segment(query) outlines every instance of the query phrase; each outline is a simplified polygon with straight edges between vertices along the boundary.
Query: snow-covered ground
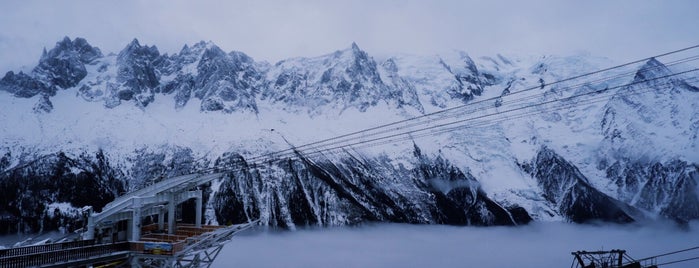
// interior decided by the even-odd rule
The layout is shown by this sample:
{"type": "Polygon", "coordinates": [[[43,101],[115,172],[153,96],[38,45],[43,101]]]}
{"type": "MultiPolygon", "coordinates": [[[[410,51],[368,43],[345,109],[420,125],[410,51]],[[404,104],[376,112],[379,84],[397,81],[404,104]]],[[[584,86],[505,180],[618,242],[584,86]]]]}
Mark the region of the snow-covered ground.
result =
{"type": "MultiPolygon", "coordinates": [[[[678,159],[696,163],[699,156],[696,146],[699,113],[697,92],[682,91],[673,95],[662,91],[668,83],[656,87],[657,92],[634,99],[641,106],[623,106],[623,97],[611,97],[628,88],[620,86],[633,81],[643,62],[576,80],[560,83],[556,81],[615,65],[611,60],[587,55],[533,57],[498,56],[474,58],[463,52],[430,56],[397,55],[376,61],[354,44],[350,48],[314,58],[295,58],[272,65],[252,62],[240,52],[224,53],[211,43],[200,43],[182,51],[172,62],[184,64],[159,80],[163,84],[175,81],[181,76],[219,75],[222,67],[250,69],[222,75],[227,83],[257,72],[264,81],[250,80],[251,88],[241,89],[259,93],[251,99],[241,99],[255,103],[228,107],[256,107],[225,112],[205,110],[201,99],[191,96],[184,107],[178,107],[174,94],[154,93],[154,99],[144,107],[132,101],[123,100],[113,108],[101,99],[88,101],[80,88],[90,86],[96,91],[110,83],[118,85],[118,58],[114,55],[99,58],[86,66],[88,75],[74,87],[59,91],[50,100],[54,108],[49,112],[34,112],[35,106],[43,97],[17,98],[6,92],[0,92],[0,124],[8,127],[0,128],[0,148],[13,153],[9,167],[15,166],[22,156],[51,154],[60,151],[73,156],[102,150],[128,172],[135,154],[143,148],[154,151],[165,151],[174,146],[191,149],[195,159],[213,160],[228,152],[235,152],[249,158],[441,110],[445,108],[464,106],[450,112],[348,137],[345,142],[321,147],[301,148],[304,153],[312,153],[318,149],[353,144],[350,150],[368,157],[388,156],[394,166],[411,164],[404,158],[413,152],[413,143],[429,156],[440,156],[477,178],[485,192],[497,202],[522,206],[538,220],[561,220],[560,215],[550,214],[550,204],[544,199],[535,179],[521,168],[520,164],[530,162],[543,145],[551,148],[578,168],[594,187],[611,196],[617,196],[618,187],[599,164],[604,160],[678,159]],[[611,144],[602,126],[610,106],[619,111],[613,125],[620,129],[638,129],[639,138],[629,136],[624,142],[611,144]],[[203,74],[198,65],[207,53],[222,56],[230,65],[215,65],[223,58],[208,59],[214,74],[203,74]],[[358,144],[391,135],[386,143],[358,144]],[[600,92],[580,99],[564,100],[588,92],[600,92]],[[437,132],[427,128],[436,126],[453,129],[437,132]],[[357,87],[345,92],[342,87],[349,84],[357,87]],[[534,104],[546,102],[550,105],[528,107],[534,104]],[[307,83],[298,89],[294,83],[307,83]]],[[[696,62],[669,66],[681,72],[696,62]]],[[[650,66],[650,75],[663,75],[663,68],[650,66]]],[[[635,87],[646,90],[649,85],[642,84],[635,87]]],[[[140,46],[135,41],[127,49],[140,46]]]]}

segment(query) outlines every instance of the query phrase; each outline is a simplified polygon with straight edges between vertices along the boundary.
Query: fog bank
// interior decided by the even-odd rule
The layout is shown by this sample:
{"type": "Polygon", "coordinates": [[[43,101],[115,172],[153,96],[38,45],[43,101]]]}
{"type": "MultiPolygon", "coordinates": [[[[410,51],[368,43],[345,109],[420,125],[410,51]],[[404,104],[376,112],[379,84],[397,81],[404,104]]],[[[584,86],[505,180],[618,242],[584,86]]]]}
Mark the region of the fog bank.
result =
{"type": "MultiPolygon", "coordinates": [[[[637,259],[699,245],[699,223],[694,222],[687,228],[657,225],[645,226],[595,226],[558,223],[540,223],[519,227],[469,227],[381,224],[356,227],[304,230],[293,232],[267,232],[258,230],[236,236],[222,250],[212,267],[508,267],[570,267],[573,259],[570,252],[580,250],[596,250],[625,249],[631,257],[637,259]]],[[[658,263],[698,256],[699,251],[658,259],[658,263]]],[[[666,266],[674,268],[699,266],[699,260],[666,266]]]]}

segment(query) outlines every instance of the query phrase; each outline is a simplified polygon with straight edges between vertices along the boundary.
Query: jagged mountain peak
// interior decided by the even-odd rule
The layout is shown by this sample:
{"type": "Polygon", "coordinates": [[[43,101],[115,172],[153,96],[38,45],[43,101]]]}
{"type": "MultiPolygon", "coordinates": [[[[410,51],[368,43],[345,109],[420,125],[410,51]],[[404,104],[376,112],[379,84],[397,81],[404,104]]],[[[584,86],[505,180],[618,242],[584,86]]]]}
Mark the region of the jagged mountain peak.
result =
{"type": "Polygon", "coordinates": [[[468,53],[462,51],[461,53],[461,57],[465,65],[465,68],[474,73],[478,73],[479,71],[477,67],[475,62],[473,60],[468,54],[468,53]]]}
{"type": "Polygon", "coordinates": [[[636,72],[633,83],[642,83],[647,80],[652,80],[644,83],[657,88],[666,88],[668,87],[659,87],[657,83],[665,83],[669,81],[673,88],[672,92],[677,93],[682,90],[693,92],[699,92],[699,88],[696,87],[687,82],[687,76],[673,76],[674,72],[663,63],[654,58],[651,58],[636,72]],[[667,80],[663,79],[667,77],[667,80]]]}
{"type": "Polygon", "coordinates": [[[699,126],[699,120],[696,116],[699,112],[699,106],[695,105],[699,100],[699,92],[679,76],[668,77],[676,73],[656,59],[650,59],[636,72],[633,82],[619,91],[609,101],[604,107],[604,113],[600,121],[604,138],[613,155],[624,155],[632,161],[640,161],[645,158],[663,162],[679,158],[694,161],[699,160],[698,155],[690,152],[696,151],[697,143],[697,130],[699,126]]]}
{"type": "Polygon", "coordinates": [[[640,82],[646,80],[655,79],[668,76],[673,73],[669,68],[655,58],[650,58],[644,65],[640,67],[636,73],[634,78],[634,82],[640,82]]]}
{"type": "MultiPolygon", "coordinates": [[[[159,68],[163,75],[167,76],[175,73],[180,71],[188,65],[197,62],[202,58],[202,54],[209,48],[215,47],[214,43],[210,41],[206,42],[205,41],[201,41],[191,45],[185,44],[179,52],[168,57],[160,64],[159,68]]],[[[196,71],[196,64],[187,70],[188,71],[192,72],[196,71]]]]}
{"type": "Polygon", "coordinates": [[[204,49],[201,54],[197,68],[199,72],[211,70],[212,66],[217,66],[218,70],[224,71],[229,69],[235,72],[242,72],[251,71],[258,72],[254,68],[254,60],[246,54],[242,52],[234,51],[227,53],[217,46],[210,42],[200,49],[204,49]]]}
{"type": "Polygon", "coordinates": [[[484,87],[492,85],[496,82],[492,76],[481,72],[472,58],[464,51],[456,50],[447,55],[437,57],[438,64],[447,72],[450,74],[449,80],[451,80],[449,84],[446,88],[446,92],[451,98],[460,99],[464,102],[470,101],[483,93],[484,87]]]}
{"type": "Polygon", "coordinates": [[[0,81],[0,89],[8,92],[19,98],[30,98],[39,94],[42,94],[51,96],[55,95],[57,88],[54,86],[48,86],[44,83],[21,71],[15,74],[13,71],[9,71],[0,81]]]}
{"type": "Polygon", "coordinates": [[[103,56],[99,48],[91,46],[85,38],[78,37],[73,40],[66,36],[61,41],[57,42],[55,46],[45,54],[45,57],[42,57],[40,61],[43,60],[47,60],[51,58],[56,58],[77,57],[84,63],[88,63],[95,59],[103,56]]]}
{"type": "Polygon", "coordinates": [[[214,43],[210,41],[206,42],[202,40],[190,46],[187,44],[185,44],[178,54],[175,55],[181,55],[180,56],[184,55],[195,54],[199,54],[209,47],[215,46],[215,44],[214,43]]]}
{"type": "Polygon", "coordinates": [[[208,59],[215,58],[224,57],[228,54],[219,47],[213,44],[209,45],[206,45],[203,49],[203,53],[202,58],[208,59]]]}
{"type": "Polygon", "coordinates": [[[354,42],[351,45],[350,49],[352,53],[352,54],[355,58],[356,59],[368,60],[369,58],[369,57],[368,53],[363,50],[354,42]]]}
{"type": "Polygon", "coordinates": [[[422,107],[418,100],[414,87],[404,80],[395,72],[396,68],[392,71],[381,66],[354,42],[349,48],[313,58],[297,58],[281,61],[276,64],[267,72],[267,76],[270,81],[269,87],[263,94],[263,98],[270,99],[274,102],[280,102],[285,103],[289,106],[302,107],[306,106],[311,114],[317,113],[325,107],[334,107],[341,112],[348,108],[354,108],[363,111],[382,102],[394,107],[410,106],[422,111],[422,107]],[[307,105],[298,105],[302,103],[307,105]]]}
{"type": "Polygon", "coordinates": [[[52,47],[47,53],[45,47],[40,60],[41,61],[47,60],[51,58],[63,58],[67,57],[76,56],[84,63],[88,63],[95,59],[103,56],[99,48],[91,46],[86,39],[80,37],[76,37],[73,41],[66,35],[61,41],[57,42],[53,49],[52,47]]]}
{"type": "Polygon", "coordinates": [[[211,64],[214,62],[228,66],[232,68],[236,71],[245,71],[246,68],[254,68],[255,61],[245,53],[238,51],[232,51],[228,53],[210,41],[206,43],[201,42],[193,46],[192,51],[200,53],[198,69],[204,68],[206,64],[211,64]]]}
{"type": "Polygon", "coordinates": [[[17,97],[29,98],[41,93],[47,95],[51,96],[55,94],[57,88],[61,88],[66,89],[75,86],[87,75],[87,71],[84,65],[104,56],[99,49],[90,45],[84,38],[77,38],[73,40],[66,36],[61,41],[57,42],[55,47],[48,51],[44,48],[38,65],[32,70],[31,75],[21,73],[16,75],[9,71],[2,80],[0,84],[0,89],[13,93],[17,97]]]}
{"type": "Polygon", "coordinates": [[[274,64],[274,68],[287,70],[296,69],[312,69],[312,70],[332,68],[347,69],[359,61],[371,61],[375,66],[376,64],[373,59],[371,59],[365,51],[361,50],[357,44],[353,42],[349,47],[341,50],[337,50],[331,53],[312,57],[298,57],[281,60],[274,64]]]}
{"type": "Polygon", "coordinates": [[[324,65],[328,67],[333,66],[342,66],[347,67],[358,62],[373,61],[371,57],[354,42],[350,46],[344,49],[336,51],[330,54],[323,55],[316,57],[291,59],[294,60],[300,60],[304,61],[313,62],[322,61],[324,65]]]}
{"type": "Polygon", "coordinates": [[[141,46],[139,40],[136,38],[134,38],[127,46],[126,48],[136,47],[140,47],[141,46]]]}
{"type": "Polygon", "coordinates": [[[245,63],[254,64],[255,62],[253,58],[243,52],[237,51],[232,51],[228,53],[228,54],[231,59],[237,62],[241,62],[245,63]]]}
{"type": "MultiPolygon", "coordinates": [[[[1,139],[15,158],[0,156],[1,169],[18,165],[17,155],[32,161],[45,152],[68,151],[77,157],[95,148],[107,150],[130,184],[155,176],[180,163],[198,163],[184,169],[191,172],[235,154],[242,159],[288,146],[258,133],[274,128],[297,144],[422,115],[441,108],[456,107],[471,99],[480,100],[526,87],[585,72],[606,65],[585,63],[590,57],[550,57],[533,59],[473,58],[464,52],[429,57],[397,56],[378,62],[354,42],[347,48],[313,58],[295,58],[262,67],[242,51],[226,52],[211,42],[188,44],[174,55],[161,55],[155,46],[147,46],[134,39],[117,55],[84,59],[79,55],[88,55],[92,47],[78,38],[58,41],[57,47],[42,54],[46,62],[68,63],[40,74],[8,73],[0,82],[0,89],[31,100],[3,99],[6,109],[0,109],[0,124],[19,127],[0,129],[1,139]],[[147,147],[161,144],[180,146],[192,152],[167,156],[138,149],[142,145],[147,147]],[[85,101],[104,102],[107,108],[125,104],[117,109],[103,109],[74,99],[75,89],[85,101]],[[43,153],[23,154],[19,147],[35,148],[43,153]],[[78,83],[58,96],[52,97],[59,88],[78,83]],[[80,81],[81,67],[89,74],[80,81]]],[[[564,119],[549,120],[537,114],[482,121],[466,128],[454,126],[447,134],[437,131],[414,136],[425,146],[411,151],[399,138],[387,141],[385,146],[359,147],[307,160],[297,160],[246,167],[245,176],[232,175],[214,191],[216,215],[220,223],[267,214],[266,222],[344,224],[362,220],[425,223],[476,224],[517,224],[515,210],[542,220],[566,219],[579,222],[596,219],[626,222],[637,218],[620,202],[687,220],[699,218],[696,189],[697,167],[697,95],[688,90],[670,91],[645,83],[649,90],[627,95],[642,96],[626,103],[619,97],[607,106],[593,105],[569,111],[555,111],[564,119]],[[643,150],[613,150],[617,148],[645,149],[675,157],[667,161],[647,158],[642,162],[632,162],[643,150]],[[597,124],[605,108],[612,108],[604,131],[597,124]],[[636,142],[604,140],[607,134],[636,142]],[[618,198],[616,184],[623,194],[618,198]]],[[[419,121],[411,129],[477,118],[480,111],[455,110],[440,121],[419,121]]],[[[666,66],[651,60],[639,70],[640,76],[649,77],[666,66]]],[[[605,92],[605,86],[614,86],[614,81],[604,84],[589,84],[585,90],[605,92]]],[[[71,165],[61,173],[73,178],[71,165]]],[[[13,179],[24,181],[29,176],[18,173],[13,179]]],[[[624,84],[633,78],[634,72],[622,78],[624,84]]],[[[48,179],[55,168],[40,176],[48,179]]],[[[41,189],[48,194],[58,189],[41,189]]],[[[390,129],[380,135],[397,133],[390,129]]],[[[85,174],[100,173],[86,169],[85,174]]]]}
{"type": "Polygon", "coordinates": [[[119,52],[117,59],[119,61],[136,58],[140,58],[145,57],[152,61],[160,55],[159,51],[155,45],[152,46],[142,45],[139,43],[138,39],[134,38],[124,49],[119,52]]]}
{"type": "Polygon", "coordinates": [[[359,47],[356,42],[352,42],[351,45],[351,49],[354,51],[362,51],[359,47]]]}
{"type": "Polygon", "coordinates": [[[238,66],[235,70],[241,71],[242,66],[253,66],[255,63],[254,59],[242,52],[234,51],[227,53],[211,41],[201,41],[191,45],[184,45],[180,52],[169,57],[165,63],[160,68],[164,75],[169,75],[179,71],[188,72],[195,76],[198,75],[198,70],[215,61],[219,64],[230,64],[234,66],[238,66]],[[191,64],[192,66],[186,67],[191,64]]]}

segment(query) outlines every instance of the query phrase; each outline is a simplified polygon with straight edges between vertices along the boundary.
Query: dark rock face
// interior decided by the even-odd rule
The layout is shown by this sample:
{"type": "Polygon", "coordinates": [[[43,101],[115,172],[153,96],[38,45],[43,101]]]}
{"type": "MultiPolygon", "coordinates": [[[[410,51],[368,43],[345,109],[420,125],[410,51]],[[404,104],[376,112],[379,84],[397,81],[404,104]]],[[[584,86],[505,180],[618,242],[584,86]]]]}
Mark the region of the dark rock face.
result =
{"type": "MultiPolygon", "coordinates": [[[[505,96],[520,89],[525,77],[509,69],[492,71],[487,65],[477,65],[465,52],[449,65],[443,61],[423,76],[418,75],[422,70],[408,70],[396,63],[401,58],[391,58],[379,64],[355,44],[347,49],[319,57],[290,59],[272,65],[254,60],[241,52],[226,52],[211,43],[200,42],[173,55],[161,55],[155,46],[143,46],[135,39],[117,55],[104,56],[82,38],[66,38],[45,54],[31,73],[9,72],[0,80],[0,88],[16,97],[37,99],[33,111],[38,114],[49,113],[54,109],[51,99],[59,89],[76,88],[79,96],[88,101],[103,101],[108,109],[129,102],[144,110],[158,97],[173,97],[176,109],[198,104],[202,112],[258,113],[258,102],[273,108],[307,111],[313,115],[350,109],[364,111],[381,104],[399,108],[411,107],[425,113],[418,96],[443,109],[452,98],[467,103],[487,90],[498,89],[505,96]]],[[[299,154],[299,159],[278,159],[264,164],[248,165],[230,174],[213,197],[215,216],[220,223],[237,223],[259,218],[268,225],[290,228],[301,225],[339,225],[373,221],[470,225],[504,225],[523,224],[532,220],[528,212],[517,205],[504,207],[485,193],[467,167],[456,167],[441,156],[425,156],[416,147],[414,156],[363,156],[347,152],[333,159],[311,157],[299,154]],[[407,165],[395,160],[401,158],[410,158],[407,165]]],[[[673,72],[654,58],[636,72],[632,85],[622,88],[621,93],[646,90],[645,94],[617,94],[604,108],[599,128],[604,138],[599,151],[609,156],[599,166],[619,188],[614,198],[596,189],[574,164],[547,148],[541,148],[533,161],[522,166],[537,182],[544,195],[526,200],[547,205],[545,212],[551,216],[561,215],[572,222],[605,221],[625,223],[639,219],[637,209],[681,221],[699,219],[699,170],[697,164],[679,157],[659,160],[633,158],[634,146],[650,144],[658,135],[652,131],[685,132],[689,140],[685,148],[695,148],[699,124],[691,98],[699,89],[678,77],[666,78],[673,72]]],[[[211,166],[206,160],[196,159],[191,148],[143,148],[120,158],[128,167],[111,165],[102,152],[72,156],[62,153],[43,155],[6,150],[0,160],[1,205],[0,210],[0,232],[32,232],[76,224],[81,215],[62,215],[50,205],[64,202],[76,207],[88,204],[99,208],[123,191],[139,188],[169,177],[190,173],[210,166],[223,167],[227,163],[245,163],[245,159],[229,151],[211,166]]],[[[525,76],[542,89],[546,88],[550,72],[556,67],[538,63],[525,76]]],[[[590,86],[580,90],[589,92],[609,90],[590,86]]],[[[502,64],[515,65],[499,55],[502,64]]],[[[555,86],[545,94],[558,94],[555,86]]],[[[660,141],[654,150],[667,147],[660,141]]],[[[474,108],[492,105],[485,102],[474,108]]],[[[504,105],[500,98],[494,105],[504,105]]]]}
{"type": "Polygon", "coordinates": [[[201,109],[204,111],[211,111],[222,110],[226,112],[231,112],[237,110],[245,110],[257,112],[257,105],[255,99],[255,95],[258,91],[257,84],[261,76],[253,67],[253,60],[243,53],[235,52],[228,55],[216,46],[212,46],[204,51],[197,67],[198,75],[195,79],[195,85],[194,96],[202,100],[201,109]]]}
{"type": "MultiPolygon", "coordinates": [[[[31,233],[54,230],[64,227],[66,232],[81,228],[85,223],[80,207],[92,206],[95,211],[99,211],[116,197],[129,191],[141,188],[164,179],[194,172],[208,165],[208,161],[195,161],[192,150],[188,148],[176,147],[165,148],[141,148],[133,153],[133,158],[126,159],[130,164],[128,169],[118,164],[113,163],[103,151],[72,156],[62,152],[37,156],[28,151],[19,153],[7,151],[0,151],[0,217],[0,234],[15,233],[31,233]],[[56,207],[67,207],[71,206],[70,211],[61,210],[56,207]]],[[[205,201],[209,198],[211,189],[205,188],[205,201]]],[[[185,204],[191,207],[195,204],[185,204]]],[[[188,214],[183,216],[194,217],[188,214]]]]}
{"type": "Polygon", "coordinates": [[[41,156],[6,170],[13,158],[24,158],[20,156],[14,156],[8,151],[0,160],[0,165],[4,171],[0,175],[0,216],[0,234],[23,232],[29,233],[43,231],[54,230],[61,227],[71,231],[82,227],[80,212],[66,214],[57,209],[51,209],[51,204],[62,203],[68,203],[74,207],[92,206],[99,211],[106,204],[111,201],[120,193],[125,192],[125,186],[122,174],[109,163],[104,154],[100,151],[93,155],[83,155],[76,157],[70,157],[62,153],[41,156]]]}
{"type": "Polygon", "coordinates": [[[446,91],[454,98],[460,99],[465,102],[472,100],[475,96],[479,96],[483,93],[484,87],[495,84],[495,78],[491,75],[479,72],[478,68],[472,59],[466,54],[462,52],[461,57],[463,65],[461,66],[451,66],[443,61],[441,61],[442,66],[454,75],[454,81],[451,86],[446,91]]]}
{"type": "Polygon", "coordinates": [[[560,213],[573,222],[580,223],[597,220],[621,223],[633,222],[634,218],[630,215],[638,214],[632,208],[594,188],[583,174],[573,165],[547,147],[542,147],[538,153],[533,163],[525,167],[535,178],[544,192],[544,197],[550,202],[555,204],[560,213]]]}
{"type": "Polygon", "coordinates": [[[196,84],[195,80],[193,76],[189,74],[185,74],[176,77],[176,79],[162,87],[162,93],[167,94],[174,94],[175,102],[175,108],[179,110],[183,108],[189,101],[192,97],[192,93],[194,90],[196,84]]]}
{"type": "Polygon", "coordinates": [[[664,164],[658,163],[629,163],[625,161],[618,161],[606,169],[608,178],[614,181],[619,187],[618,193],[622,201],[648,211],[656,211],[666,217],[677,221],[684,222],[695,219],[699,219],[699,200],[697,191],[699,183],[699,167],[680,160],[675,160],[664,164]]]}
{"type": "MultiPolygon", "coordinates": [[[[13,93],[16,97],[31,97],[41,94],[53,96],[58,88],[64,89],[79,86],[79,95],[88,101],[104,101],[106,108],[113,108],[124,102],[132,102],[142,109],[155,100],[157,93],[172,94],[175,99],[175,108],[182,109],[193,97],[201,100],[201,111],[220,111],[228,113],[238,111],[258,112],[258,99],[284,103],[296,110],[307,105],[313,113],[320,113],[316,109],[329,104],[342,110],[349,108],[355,108],[363,111],[382,102],[398,108],[411,107],[423,111],[414,86],[398,75],[395,66],[380,66],[354,43],[351,48],[318,58],[284,61],[272,67],[256,62],[244,53],[234,51],[227,54],[214,44],[201,42],[190,47],[186,46],[177,54],[170,56],[160,54],[155,46],[143,46],[135,39],[119,53],[113,65],[111,57],[104,57],[98,49],[90,46],[83,38],[65,39],[57,43],[55,48],[43,54],[39,64],[30,75],[10,72],[0,82],[0,89],[13,93]],[[81,83],[87,74],[86,64],[100,64],[92,80],[81,83]],[[385,72],[385,82],[382,78],[381,69],[385,72]],[[299,69],[296,63],[306,66],[299,69]]],[[[458,81],[471,78],[459,75],[458,81]]]]}
{"type": "Polygon", "coordinates": [[[42,82],[22,72],[16,74],[10,70],[0,81],[0,89],[12,93],[15,97],[28,98],[38,95],[38,94],[55,95],[56,92],[56,88],[52,86],[48,86],[42,82]]]}
{"type": "Polygon", "coordinates": [[[43,94],[49,96],[54,96],[58,88],[66,89],[75,86],[88,74],[85,65],[102,56],[101,52],[98,48],[90,46],[85,39],[77,38],[72,41],[66,36],[62,41],[58,42],[55,47],[47,52],[45,50],[38,64],[34,69],[30,76],[21,72],[17,74],[13,72],[8,72],[0,81],[0,90],[4,90],[14,94],[17,97],[29,98],[39,94],[43,94]]]}
{"type": "Polygon", "coordinates": [[[641,209],[681,222],[699,218],[699,193],[696,186],[699,182],[697,164],[686,161],[679,157],[670,157],[660,160],[631,152],[648,150],[666,150],[663,145],[679,142],[686,148],[696,148],[698,119],[695,115],[696,109],[691,102],[697,98],[695,88],[678,76],[668,77],[674,73],[656,59],[650,59],[636,72],[631,85],[623,88],[620,93],[614,96],[605,107],[601,125],[605,147],[611,148],[612,154],[600,168],[606,171],[607,177],[618,186],[618,195],[621,200],[641,209]],[[661,129],[667,132],[682,133],[681,139],[667,137],[654,133],[661,129]],[[643,91],[648,91],[643,94],[622,94],[643,91]]]}
{"type": "Polygon", "coordinates": [[[192,97],[201,99],[201,111],[221,111],[229,113],[236,111],[246,111],[257,112],[256,94],[258,93],[262,78],[262,74],[256,67],[253,59],[241,52],[232,52],[227,54],[218,47],[210,43],[200,42],[191,47],[185,46],[180,53],[163,60],[159,65],[161,72],[166,75],[175,75],[176,77],[161,88],[161,92],[167,94],[174,94],[176,102],[176,108],[184,107],[192,97]],[[192,64],[196,64],[194,73],[187,72],[182,70],[192,64]]]}
{"type": "MultiPolygon", "coordinates": [[[[416,167],[409,169],[404,167],[394,168],[387,158],[366,159],[349,154],[339,161],[313,160],[300,155],[301,160],[282,160],[263,165],[249,166],[243,164],[241,171],[232,173],[221,186],[220,190],[214,197],[216,216],[219,223],[238,223],[260,218],[264,224],[289,228],[301,225],[333,225],[354,224],[367,221],[414,223],[431,223],[465,225],[509,225],[524,224],[532,220],[522,208],[504,208],[486,196],[479,184],[471,175],[460,170],[441,158],[431,159],[423,155],[416,149],[416,167]]],[[[241,156],[231,155],[227,159],[218,161],[245,163],[241,156]]]]}
{"type": "Polygon", "coordinates": [[[49,113],[53,109],[53,105],[48,96],[49,95],[42,95],[42,96],[32,110],[36,113],[49,113]]]}
{"type": "Polygon", "coordinates": [[[382,102],[398,107],[410,106],[422,111],[423,107],[418,100],[415,88],[404,79],[398,76],[396,68],[388,63],[385,68],[378,66],[375,60],[353,43],[349,49],[343,50],[327,55],[314,58],[300,58],[281,61],[269,69],[268,80],[261,98],[296,108],[306,106],[313,113],[315,109],[330,105],[341,111],[351,107],[363,111],[382,102]],[[386,80],[382,79],[379,68],[384,68],[387,73],[386,80]]]}
{"type": "Polygon", "coordinates": [[[78,84],[87,74],[85,64],[89,63],[97,58],[102,57],[102,54],[99,49],[89,45],[85,39],[77,38],[72,41],[67,37],[57,43],[55,47],[41,57],[39,64],[33,71],[34,76],[50,85],[55,85],[63,89],[72,87],[78,84]]]}
{"type": "Polygon", "coordinates": [[[132,189],[138,189],[157,182],[164,179],[192,173],[204,167],[200,166],[207,163],[195,161],[192,149],[175,146],[174,147],[158,148],[150,148],[146,147],[138,149],[133,153],[133,156],[128,158],[128,162],[133,163],[131,167],[127,172],[130,178],[129,184],[132,189]]]}
{"type": "Polygon", "coordinates": [[[394,60],[393,59],[389,59],[382,64],[382,66],[386,71],[386,76],[384,79],[387,86],[392,89],[387,92],[387,100],[397,100],[397,108],[406,107],[412,107],[424,113],[424,108],[420,102],[414,85],[398,74],[398,69],[394,60]]]}
{"type": "MultiPolygon", "coordinates": [[[[634,77],[633,82],[642,82],[671,75],[673,72],[666,67],[665,65],[658,61],[654,58],[651,58],[637,71],[634,77]]],[[[655,83],[654,81],[650,83],[655,83]]]]}
{"type": "MultiPolygon", "coordinates": [[[[644,129],[650,127],[673,128],[680,132],[685,131],[680,121],[691,120],[693,125],[699,125],[699,117],[682,118],[682,114],[689,114],[692,110],[681,100],[696,97],[697,89],[678,76],[668,77],[674,74],[670,69],[655,59],[650,59],[636,72],[633,81],[627,86],[621,89],[619,93],[612,97],[605,107],[604,115],[601,121],[601,128],[607,142],[613,147],[627,139],[634,139],[643,140],[647,139],[644,129]],[[637,119],[639,122],[626,122],[630,119],[637,119]],[[653,90],[639,95],[648,89],[653,90]]],[[[696,134],[691,138],[696,140],[696,134]]]]}
{"type": "Polygon", "coordinates": [[[116,80],[121,86],[117,93],[118,99],[128,101],[134,99],[138,106],[145,107],[154,100],[154,94],[153,89],[159,85],[159,78],[155,68],[154,63],[160,56],[158,49],[154,46],[141,46],[135,38],[131,43],[118,54],[117,61],[118,68],[116,80]]]}

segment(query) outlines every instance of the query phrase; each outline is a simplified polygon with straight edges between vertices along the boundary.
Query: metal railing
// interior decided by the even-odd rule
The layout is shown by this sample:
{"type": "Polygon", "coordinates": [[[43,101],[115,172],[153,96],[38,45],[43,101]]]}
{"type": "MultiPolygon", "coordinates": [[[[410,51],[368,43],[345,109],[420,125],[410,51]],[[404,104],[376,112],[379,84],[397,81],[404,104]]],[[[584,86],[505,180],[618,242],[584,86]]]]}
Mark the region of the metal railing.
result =
{"type": "Polygon", "coordinates": [[[0,250],[0,259],[8,257],[26,255],[46,252],[51,251],[55,251],[90,246],[95,244],[95,240],[82,240],[78,241],[40,245],[20,247],[5,249],[0,250]]]}
{"type": "Polygon", "coordinates": [[[105,244],[95,245],[93,240],[81,241],[63,243],[7,249],[0,251],[0,268],[38,267],[45,266],[52,266],[64,264],[67,265],[78,261],[90,259],[120,252],[127,252],[130,248],[129,243],[125,242],[110,244],[105,244]]]}

